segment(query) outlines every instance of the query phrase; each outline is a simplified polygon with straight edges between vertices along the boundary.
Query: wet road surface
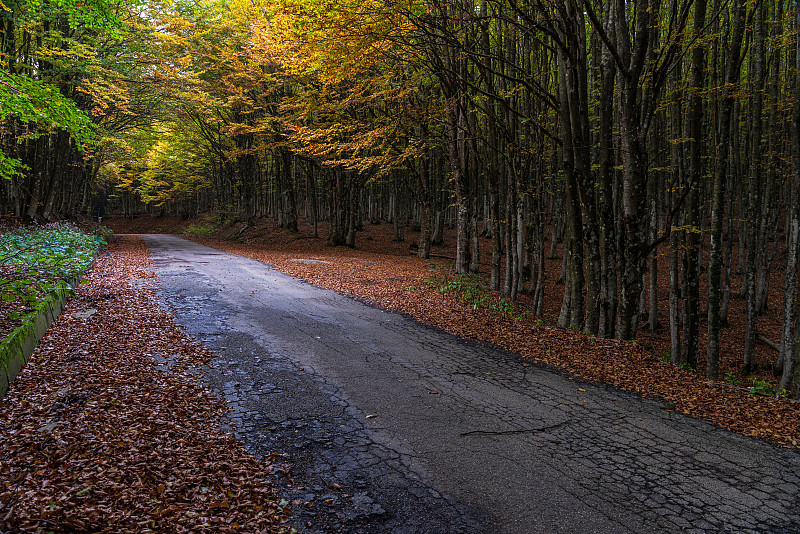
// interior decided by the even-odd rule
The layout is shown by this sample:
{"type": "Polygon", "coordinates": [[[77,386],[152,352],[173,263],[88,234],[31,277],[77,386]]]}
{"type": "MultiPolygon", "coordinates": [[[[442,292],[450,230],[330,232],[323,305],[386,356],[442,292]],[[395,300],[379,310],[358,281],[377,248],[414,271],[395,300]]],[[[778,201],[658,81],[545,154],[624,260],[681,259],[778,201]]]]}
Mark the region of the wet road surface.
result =
{"type": "Polygon", "coordinates": [[[161,297],[184,329],[221,355],[203,372],[206,382],[231,405],[230,423],[237,436],[256,454],[282,453],[294,469],[288,477],[276,472],[275,481],[294,505],[299,532],[390,533],[628,533],[675,532],[800,533],[800,456],[673,412],[664,403],[580,380],[534,363],[524,368],[518,356],[481,344],[467,341],[284,275],[267,265],[172,236],[146,235],[159,278],[161,297]]]}

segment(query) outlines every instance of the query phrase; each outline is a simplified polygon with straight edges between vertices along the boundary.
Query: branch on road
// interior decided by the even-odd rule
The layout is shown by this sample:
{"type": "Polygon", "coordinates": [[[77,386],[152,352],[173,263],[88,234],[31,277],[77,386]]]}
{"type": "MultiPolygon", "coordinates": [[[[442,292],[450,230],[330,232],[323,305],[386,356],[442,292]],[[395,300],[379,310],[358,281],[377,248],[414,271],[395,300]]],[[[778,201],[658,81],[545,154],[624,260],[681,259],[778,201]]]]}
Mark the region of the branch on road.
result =
{"type": "Polygon", "coordinates": [[[552,425],[538,428],[499,431],[477,430],[468,431],[458,434],[461,436],[465,436],[478,434],[491,435],[505,435],[529,433],[534,433],[548,431],[562,426],[570,422],[570,420],[566,420],[552,425]]]}

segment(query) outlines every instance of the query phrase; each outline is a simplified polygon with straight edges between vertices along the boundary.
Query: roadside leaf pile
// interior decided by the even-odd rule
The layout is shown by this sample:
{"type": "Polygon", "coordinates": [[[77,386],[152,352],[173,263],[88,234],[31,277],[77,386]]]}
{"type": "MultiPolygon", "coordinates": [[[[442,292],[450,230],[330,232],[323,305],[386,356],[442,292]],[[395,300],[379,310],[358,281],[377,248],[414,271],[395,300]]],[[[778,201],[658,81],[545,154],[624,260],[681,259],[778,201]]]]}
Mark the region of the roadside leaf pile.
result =
{"type": "Polygon", "coordinates": [[[199,532],[288,532],[288,508],[281,506],[267,479],[273,467],[267,460],[255,458],[219,427],[226,405],[200,384],[194,370],[214,356],[182,333],[154,303],[151,288],[143,281],[153,277],[144,243],[137,237],[116,238],[61,315],[0,404],[0,531],[144,533],[199,532]]]}

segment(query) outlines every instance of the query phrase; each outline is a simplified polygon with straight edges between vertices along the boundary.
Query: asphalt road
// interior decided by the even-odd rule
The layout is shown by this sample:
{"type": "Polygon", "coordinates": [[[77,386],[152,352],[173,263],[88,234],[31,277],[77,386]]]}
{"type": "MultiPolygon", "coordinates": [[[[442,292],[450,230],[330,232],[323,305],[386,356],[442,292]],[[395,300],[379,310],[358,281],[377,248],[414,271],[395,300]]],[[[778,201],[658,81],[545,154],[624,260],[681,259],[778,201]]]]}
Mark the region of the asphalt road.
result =
{"type": "Polygon", "coordinates": [[[483,533],[624,533],[675,532],[800,533],[800,456],[670,411],[664,403],[580,380],[536,364],[525,367],[515,355],[445,333],[284,275],[267,265],[172,236],[145,235],[153,256],[164,301],[187,331],[222,355],[203,374],[207,383],[231,404],[230,422],[238,437],[256,454],[282,453],[293,470],[285,476],[276,471],[275,482],[294,504],[299,532],[483,533]]]}

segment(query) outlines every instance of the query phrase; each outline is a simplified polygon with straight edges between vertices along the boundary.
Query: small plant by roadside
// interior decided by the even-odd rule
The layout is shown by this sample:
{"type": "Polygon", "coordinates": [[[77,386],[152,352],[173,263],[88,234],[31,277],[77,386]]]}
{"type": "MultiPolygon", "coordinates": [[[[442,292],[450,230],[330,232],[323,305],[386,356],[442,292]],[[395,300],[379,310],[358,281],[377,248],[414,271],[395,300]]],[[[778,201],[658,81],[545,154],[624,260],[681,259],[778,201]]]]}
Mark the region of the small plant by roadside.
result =
{"type": "Polygon", "coordinates": [[[732,385],[739,386],[742,384],[743,380],[740,374],[733,371],[727,371],[724,376],[724,381],[732,385]]]}
{"type": "Polygon", "coordinates": [[[214,233],[219,228],[222,223],[219,217],[213,217],[201,223],[196,223],[192,224],[184,230],[184,233],[191,236],[202,237],[207,237],[214,233]]]}
{"type": "Polygon", "coordinates": [[[773,396],[777,396],[781,397],[787,395],[786,390],[778,391],[774,383],[767,380],[753,377],[750,379],[751,385],[749,388],[750,394],[754,395],[773,396]]]}
{"type": "Polygon", "coordinates": [[[21,320],[32,311],[36,303],[48,294],[59,289],[69,289],[67,280],[86,270],[91,264],[97,251],[106,245],[107,234],[101,230],[93,234],[85,232],[70,223],[53,223],[43,226],[0,230],[0,319],[11,324],[6,324],[4,330],[21,320]]]}
{"type": "Polygon", "coordinates": [[[520,311],[512,300],[502,297],[497,297],[496,293],[489,290],[484,279],[472,274],[459,275],[461,276],[450,277],[446,275],[439,275],[423,279],[423,284],[443,294],[448,293],[452,294],[460,301],[472,306],[474,310],[483,309],[495,311],[506,317],[518,320],[530,317],[531,311],[520,311]]]}
{"type": "Polygon", "coordinates": [[[740,373],[732,371],[725,372],[724,381],[734,386],[738,387],[747,391],[752,395],[776,397],[788,397],[788,392],[785,390],[778,391],[775,381],[771,381],[766,379],[754,377],[744,377],[740,373]]]}

